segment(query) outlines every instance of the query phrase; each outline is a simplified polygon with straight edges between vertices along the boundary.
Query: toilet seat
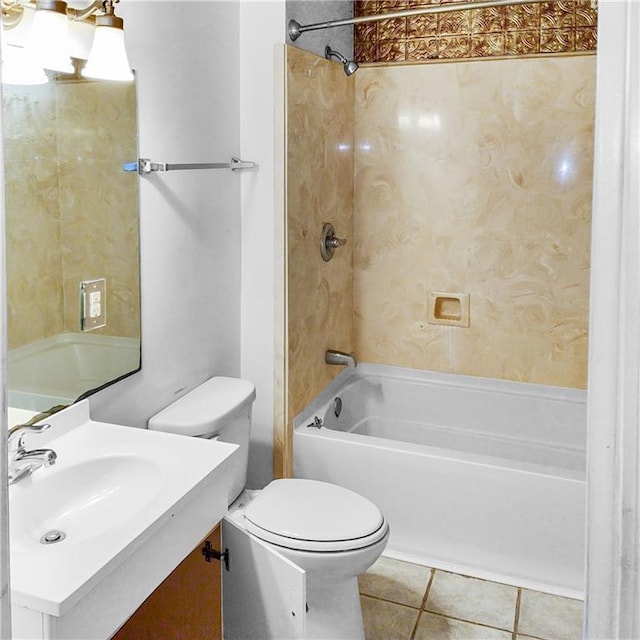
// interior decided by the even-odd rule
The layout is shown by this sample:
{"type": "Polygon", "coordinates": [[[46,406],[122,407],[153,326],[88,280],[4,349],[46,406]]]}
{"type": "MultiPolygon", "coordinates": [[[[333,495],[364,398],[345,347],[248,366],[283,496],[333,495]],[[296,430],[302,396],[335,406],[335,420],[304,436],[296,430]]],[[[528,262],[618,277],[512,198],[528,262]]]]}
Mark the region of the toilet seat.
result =
{"type": "Polygon", "coordinates": [[[366,498],[352,491],[330,483],[301,479],[273,480],[246,509],[244,519],[245,529],[262,540],[286,548],[304,551],[335,552],[361,549],[377,543],[387,535],[388,525],[378,508],[366,498]]]}

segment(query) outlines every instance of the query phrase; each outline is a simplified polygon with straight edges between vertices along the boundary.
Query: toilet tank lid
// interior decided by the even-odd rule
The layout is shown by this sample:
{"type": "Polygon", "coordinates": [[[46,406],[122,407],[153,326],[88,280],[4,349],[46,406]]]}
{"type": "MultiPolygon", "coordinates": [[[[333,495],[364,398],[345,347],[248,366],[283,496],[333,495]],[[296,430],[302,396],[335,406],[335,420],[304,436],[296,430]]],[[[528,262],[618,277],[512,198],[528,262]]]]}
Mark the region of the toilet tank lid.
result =
{"type": "Polygon", "coordinates": [[[209,379],[149,419],[148,429],[192,436],[210,435],[219,431],[230,418],[251,405],[256,396],[254,385],[248,381],[236,378],[218,376],[209,379]]]}

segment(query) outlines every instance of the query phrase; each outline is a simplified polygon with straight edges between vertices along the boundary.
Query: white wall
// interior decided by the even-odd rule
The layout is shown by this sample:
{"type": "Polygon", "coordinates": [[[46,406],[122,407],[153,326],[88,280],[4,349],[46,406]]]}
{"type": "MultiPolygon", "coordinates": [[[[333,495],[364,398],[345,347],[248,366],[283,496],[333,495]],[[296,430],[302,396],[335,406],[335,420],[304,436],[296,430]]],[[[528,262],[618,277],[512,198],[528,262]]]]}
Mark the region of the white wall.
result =
{"type": "MultiPolygon", "coordinates": [[[[92,417],[142,427],[151,415],[213,374],[240,375],[240,175],[227,170],[163,173],[140,179],[141,213],[142,371],[90,398],[92,417]]],[[[139,113],[140,155],[161,162],[223,162],[240,153],[239,74],[239,2],[126,2],[118,4],[117,13],[125,19],[126,42],[131,64],[136,69],[139,113]]]]}
{"type": "Polygon", "coordinates": [[[260,1],[240,0],[240,80],[241,150],[243,158],[260,162],[259,172],[242,175],[242,241],[241,368],[242,376],[254,382],[258,391],[254,407],[252,439],[250,452],[248,486],[258,488],[269,482],[273,476],[274,368],[274,279],[275,265],[274,150],[274,45],[284,43],[285,31],[285,0],[260,1]]]}
{"type": "Polygon", "coordinates": [[[137,72],[141,156],[172,162],[223,161],[234,155],[260,163],[260,171],[235,174],[226,171],[161,174],[141,180],[142,371],[90,398],[93,417],[143,427],[149,416],[213,374],[241,375],[256,384],[257,398],[254,407],[248,486],[261,487],[273,478],[274,280],[274,216],[273,47],[285,40],[285,0],[265,1],[189,3],[130,2],[119,5],[118,13],[124,17],[129,59],[137,72]],[[240,197],[242,204],[242,247],[240,243],[240,197]]]}
{"type": "Polygon", "coordinates": [[[594,196],[593,205],[589,355],[589,384],[587,494],[587,583],[586,638],[640,638],[640,444],[640,234],[640,145],[640,45],[637,34],[640,27],[640,6],[636,0],[606,0],[599,2],[594,196]]]}
{"type": "Polygon", "coordinates": [[[274,46],[284,43],[286,35],[286,0],[241,0],[237,2],[129,2],[119,4],[118,13],[123,16],[130,62],[137,72],[141,156],[172,162],[223,161],[234,155],[260,163],[260,170],[239,175],[223,172],[159,174],[141,180],[141,247],[143,371],[91,398],[93,417],[143,427],[148,417],[213,374],[240,375],[255,383],[258,395],[254,407],[248,486],[261,487],[273,478],[274,369],[274,240],[274,46]],[[243,220],[240,240],[240,209],[243,220]]]}
{"type": "MultiPolygon", "coordinates": [[[[4,190],[0,199],[0,638],[9,638],[11,626],[10,591],[9,586],[10,571],[9,562],[9,507],[7,441],[7,391],[5,382],[6,378],[7,333],[6,328],[6,248],[4,190]]],[[[4,165],[0,162],[0,179],[4,185],[4,165]]],[[[0,157],[3,157],[3,141],[0,135],[0,157]]],[[[0,110],[0,132],[2,129],[2,110],[0,110]]]]}

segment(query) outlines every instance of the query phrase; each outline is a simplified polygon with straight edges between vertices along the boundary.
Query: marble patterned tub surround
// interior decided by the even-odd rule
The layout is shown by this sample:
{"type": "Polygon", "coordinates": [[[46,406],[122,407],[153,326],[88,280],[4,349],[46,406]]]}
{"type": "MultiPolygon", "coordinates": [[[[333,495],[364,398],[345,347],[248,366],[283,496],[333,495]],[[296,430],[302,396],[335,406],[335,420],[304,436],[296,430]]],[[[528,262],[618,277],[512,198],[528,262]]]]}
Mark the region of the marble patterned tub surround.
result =
{"type": "Polygon", "coordinates": [[[595,68],[595,57],[580,57],[462,62],[455,65],[420,65],[361,68],[356,75],[354,314],[356,353],[361,361],[582,388],[586,387],[595,68]],[[429,325],[426,320],[428,291],[470,293],[470,328],[429,325]]]}
{"type": "MultiPolygon", "coordinates": [[[[422,62],[431,60],[474,59],[501,56],[518,56],[594,52],[597,45],[597,11],[591,7],[591,0],[558,0],[535,4],[529,4],[407,17],[355,25],[355,55],[359,63],[384,63],[422,62]]],[[[426,6],[446,4],[451,0],[355,0],[354,12],[356,16],[376,15],[426,6]]]]}
{"type": "Polygon", "coordinates": [[[107,324],[99,333],[124,337],[139,337],[138,202],[136,174],[122,172],[122,163],[137,157],[137,136],[135,86],[129,83],[94,83],[80,82],[26,87],[4,87],[5,180],[8,288],[8,344],[13,348],[60,333],[79,331],[79,286],[80,280],[107,277],[107,324]]]}
{"type": "Polygon", "coordinates": [[[58,171],[57,164],[47,161],[57,156],[57,126],[55,114],[55,94],[50,84],[27,88],[8,85],[3,87],[3,130],[6,161],[4,167],[5,180],[7,288],[7,332],[9,349],[43,338],[60,333],[64,330],[63,313],[62,257],[60,247],[60,225],[58,171]],[[44,253],[40,248],[49,245],[50,249],[44,253]]]}
{"type": "Polygon", "coordinates": [[[115,83],[73,83],[56,85],[59,129],[59,182],[60,206],[63,213],[61,225],[65,300],[65,330],[72,332],[78,330],[78,287],[81,280],[107,277],[107,326],[95,333],[136,338],[140,337],[138,214],[138,181],[136,173],[122,171],[122,164],[137,159],[137,118],[135,84],[115,83]]]}
{"type": "Polygon", "coordinates": [[[287,159],[286,217],[287,273],[287,391],[288,417],[289,421],[343,369],[324,364],[324,353],[329,348],[349,352],[353,350],[352,302],[353,200],[353,109],[355,80],[345,76],[342,66],[293,47],[286,47],[287,98],[286,131],[287,159]],[[320,236],[324,222],[332,223],[338,237],[347,239],[347,244],[337,249],[331,262],[323,262],[320,252],[320,236]]]}

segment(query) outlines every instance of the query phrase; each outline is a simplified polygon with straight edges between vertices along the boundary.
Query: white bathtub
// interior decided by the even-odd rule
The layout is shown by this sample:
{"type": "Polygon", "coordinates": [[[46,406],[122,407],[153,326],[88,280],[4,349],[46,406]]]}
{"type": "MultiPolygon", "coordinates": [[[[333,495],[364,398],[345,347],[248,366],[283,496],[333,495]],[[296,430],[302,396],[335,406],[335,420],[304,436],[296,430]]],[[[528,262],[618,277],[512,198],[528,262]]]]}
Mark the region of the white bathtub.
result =
{"type": "Polygon", "coordinates": [[[70,404],[85,392],[100,386],[138,368],[140,363],[140,341],[136,339],[81,333],[65,333],[43,339],[12,350],[8,353],[8,399],[10,407],[39,411],[44,411],[57,404],[70,404]]]}
{"type": "Polygon", "coordinates": [[[335,482],[367,496],[379,506],[390,522],[391,534],[386,555],[460,573],[581,598],[584,586],[585,471],[586,444],[586,391],[364,364],[344,372],[294,420],[294,476],[335,482]],[[335,417],[336,397],[342,401],[342,413],[335,417]],[[310,426],[316,417],[323,421],[323,427],[310,426]]]}

